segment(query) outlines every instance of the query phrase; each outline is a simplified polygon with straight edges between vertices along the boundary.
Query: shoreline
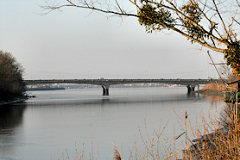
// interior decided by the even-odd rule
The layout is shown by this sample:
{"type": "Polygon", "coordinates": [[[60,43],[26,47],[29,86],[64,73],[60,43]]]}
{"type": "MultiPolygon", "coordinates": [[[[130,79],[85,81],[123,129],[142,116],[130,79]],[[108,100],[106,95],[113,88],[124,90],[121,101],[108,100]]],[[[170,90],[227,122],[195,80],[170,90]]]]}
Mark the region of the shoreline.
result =
{"type": "Polygon", "coordinates": [[[0,101],[0,106],[9,105],[15,105],[16,104],[25,102],[28,98],[27,96],[23,97],[18,97],[11,99],[13,100],[5,101],[0,101]]]}
{"type": "Polygon", "coordinates": [[[55,90],[65,90],[65,88],[61,87],[58,87],[54,88],[26,88],[26,91],[42,91],[55,90]]]}
{"type": "Polygon", "coordinates": [[[203,89],[201,90],[193,92],[195,93],[199,93],[205,95],[213,95],[220,96],[224,96],[224,93],[225,91],[214,89],[203,89]]]}

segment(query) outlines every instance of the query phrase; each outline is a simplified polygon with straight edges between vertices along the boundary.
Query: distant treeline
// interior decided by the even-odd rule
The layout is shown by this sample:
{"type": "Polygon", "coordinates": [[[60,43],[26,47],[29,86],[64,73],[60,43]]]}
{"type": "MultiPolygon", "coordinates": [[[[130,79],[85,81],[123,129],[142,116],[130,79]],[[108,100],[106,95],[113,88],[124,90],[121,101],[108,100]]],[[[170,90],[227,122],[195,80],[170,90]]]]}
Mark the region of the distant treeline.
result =
{"type": "Polygon", "coordinates": [[[10,100],[15,98],[24,96],[25,90],[25,85],[24,85],[22,76],[23,72],[23,68],[15,59],[11,54],[12,53],[4,52],[0,50],[0,100],[10,100]]]}

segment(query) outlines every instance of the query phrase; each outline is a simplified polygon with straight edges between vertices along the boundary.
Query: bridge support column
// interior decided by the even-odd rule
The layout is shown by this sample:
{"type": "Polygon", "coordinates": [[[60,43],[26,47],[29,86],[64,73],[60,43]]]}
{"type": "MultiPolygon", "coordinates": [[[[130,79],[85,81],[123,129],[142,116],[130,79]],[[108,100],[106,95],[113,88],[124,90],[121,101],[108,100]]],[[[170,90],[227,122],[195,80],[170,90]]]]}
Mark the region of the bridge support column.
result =
{"type": "Polygon", "coordinates": [[[107,85],[102,85],[103,91],[103,96],[109,96],[109,86],[107,85]]]}
{"type": "Polygon", "coordinates": [[[198,83],[197,88],[197,94],[199,98],[200,92],[200,85],[198,83]]]}
{"type": "Polygon", "coordinates": [[[187,85],[188,93],[189,94],[190,94],[195,91],[195,86],[189,85],[187,85]]]}

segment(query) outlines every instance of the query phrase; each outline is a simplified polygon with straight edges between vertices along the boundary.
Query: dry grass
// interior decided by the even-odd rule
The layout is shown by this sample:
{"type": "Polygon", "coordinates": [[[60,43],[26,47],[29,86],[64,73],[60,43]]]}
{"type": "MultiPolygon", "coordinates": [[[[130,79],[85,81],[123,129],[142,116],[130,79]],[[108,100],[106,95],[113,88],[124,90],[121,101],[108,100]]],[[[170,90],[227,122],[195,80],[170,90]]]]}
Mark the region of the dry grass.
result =
{"type": "Polygon", "coordinates": [[[220,93],[226,90],[226,88],[225,84],[219,83],[209,83],[211,84],[207,84],[199,91],[202,92],[207,92],[211,94],[212,93],[220,93]]]}
{"type": "Polygon", "coordinates": [[[215,126],[211,126],[211,128],[209,124],[204,125],[204,130],[205,134],[199,138],[194,140],[194,144],[189,147],[185,152],[183,159],[196,160],[194,159],[207,160],[221,160],[219,159],[229,160],[236,159],[234,160],[240,159],[240,127],[239,114],[238,110],[239,106],[233,105],[229,105],[225,110],[220,120],[215,126]],[[209,133],[208,130],[212,128],[212,127],[216,127],[215,128],[214,132],[209,133]]]}
{"type": "Polygon", "coordinates": [[[113,145],[114,148],[113,153],[113,158],[116,160],[121,160],[121,158],[120,154],[116,145],[113,145]]]}
{"type": "Polygon", "coordinates": [[[232,84],[234,85],[225,86],[227,85],[222,83],[218,83],[212,82],[214,83],[207,84],[199,91],[203,93],[206,92],[207,92],[211,94],[211,93],[215,94],[219,94],[217,93],[221,94],[221,92],[223,92],[227,90],[230,91],[236,91],[237,89],[237,84],[232,84]]]}

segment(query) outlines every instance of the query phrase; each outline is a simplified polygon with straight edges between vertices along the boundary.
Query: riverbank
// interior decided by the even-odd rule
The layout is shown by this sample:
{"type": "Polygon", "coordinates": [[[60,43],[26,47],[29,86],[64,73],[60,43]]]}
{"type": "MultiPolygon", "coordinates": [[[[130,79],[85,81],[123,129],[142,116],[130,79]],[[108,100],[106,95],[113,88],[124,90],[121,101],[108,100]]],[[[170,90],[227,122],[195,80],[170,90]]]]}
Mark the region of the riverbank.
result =
{"type": "Polygon", "coordinates": [[[65,88],[61,87],[52,87],[54,88],[49,87],[43,88],[45,87],[40,87],[38,88],[26,88],[26,91],[43,91],[56,90],[65,90],[65,88]]]}
{"type": "Polygon", "coordinates": [[[237,91],[237,84],[229,85],[228,85],[221,83],[209,83],[211,84],[207,84],[200,90],[195,92],[198,93],[205,95],[209,95],[224,96],[224,93],[227,91],[237,91]]]}
{"type": "MultiPolygon", "coordinates": [[[[230,100],[230,103],[226,103],[226,108],[222,112],[219,119],[214,120],[208,124],[207,123],[202,126],[204,127],[198,130],[203,130],[203,134],[200,134],[200,138],[197,138],[191,141],[191,145],[182,151],[184,155],[183,158],[184,160],[187,159],[239,159],[240,155],[240,149],[239,145],[240,143],[239,138],[240,126],[240,122],[238,118],[240,114],[239,109],[240,105],[230,100]]],[[[212,83],[204,86],[204,88],[196,92],[203,95],[210,100],[214,98],[213,103],[217,99],[226,101],[226,92],[233,92],[237,91],[237,85],[231,85],[212,83]]]]}
{"type": "MultiPolygon", "coordinates": [[[[226,88],[225,84],[221,83],[209,83],[211,84],[206,84],[201,90],[197,91],[199,93],[205,95],[212,95],[223,96],[225,91],[227,90],[227,86],[226,88]]],[[[229,86],[228,89],[230,89],[229,86]]]]}
{"type": "Polygon", "coordinates": [[[239,109],[240,105],[229,103],[226,107],[222,112],[220,118],[212,121],[211,124],[204,124],[202,128],[198,129],[204,131],[201,133],[204,133],[200,137],[193,140],[192,141],[190,146],[185,150],[184,151],[185,159],[239,159],[240,155],[240,145],[239,147],[240,141],[239,135],[240,129],[240,122],[238,116],[239,118],[239,109]]]}
{"type": "Polygon", "coordinates": [[[238,86],[237,84],[233,84],[229,85],[221,83],[211,83],[206,85],[200,90],[195,92],[195,93],[199,93],[206,97],[207,98],[212,101],[220,100],[224,100],[226,102],[232,102],[232,99],[233,101],[235,97],[234,94],[237,90],[238,86]],[[234,97],[233,99],[230,97],[234,97]],[[227,92],[229,93],[226,93],[227,92]]]}
{"type": "Polygon", "coordinates": [[[7,101],[0,101],[0,106],[7,105],[13,105],[18,103],[22,103],[26,101],[28,98],[28,96],[23,96],[25,97],[17,97],[7,101]]]}

